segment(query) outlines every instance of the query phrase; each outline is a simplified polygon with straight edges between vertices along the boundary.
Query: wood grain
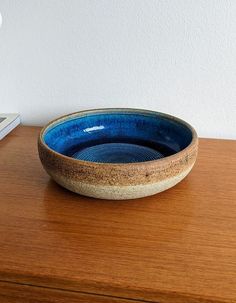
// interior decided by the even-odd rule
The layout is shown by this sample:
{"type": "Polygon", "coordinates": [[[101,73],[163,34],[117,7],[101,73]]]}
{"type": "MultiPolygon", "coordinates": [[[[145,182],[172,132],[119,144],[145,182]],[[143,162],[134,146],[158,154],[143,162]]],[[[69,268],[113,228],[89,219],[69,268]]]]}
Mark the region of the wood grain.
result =
{"type": "Polygon", "coordinates": [[[53,289],[44,287],[40,287],[31,285],[27,285],[9,282],[0,282],[0,302],[3,303],[54,303],[54,302],[61,303],[123,303],[140,303],[140,301],[132,300],[94,294],[90,294],[72,291],[68,291],[59,289],[53,289]]]}
{"type": "MultiPolygon", "coordinates": [[[[26,287],[40,287],[46,291],[69,293],[82,293],[153,302],[236,302],[236,141],[200,139],[198,161],[188,177],[172,189],[151,197],[129,201],[106,201],[83,197],[72,193],[60,187],[49,178],[43,169],[38,158],[36,141],[40,128],[32,127],[19,127],[0,143],[0,279],[2,283],[11,282],[11,286],[22,284],[22,295],[27,292],[26,287]]],[[[6,290],[1,284],[0,295],[4,289],[7,296],[6,290]]],[[[14,292],[20,296],[20,287],[14,292]]],[[[45,302],[63,302],[54,300],[45,302]]]]}

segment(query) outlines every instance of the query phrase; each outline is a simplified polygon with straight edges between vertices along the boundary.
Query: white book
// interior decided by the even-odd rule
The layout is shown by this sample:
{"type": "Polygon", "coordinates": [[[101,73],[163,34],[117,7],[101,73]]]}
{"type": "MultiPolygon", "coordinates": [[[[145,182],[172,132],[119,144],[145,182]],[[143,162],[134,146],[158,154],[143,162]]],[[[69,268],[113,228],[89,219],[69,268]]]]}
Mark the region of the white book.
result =
{"type": "Polygon", "coordinates": [[[0,113],[0,140],[2,139],[18,125],[20,124],[20,115],[18,114],[6,114],[2,113],[1,115],[0,113]]]}

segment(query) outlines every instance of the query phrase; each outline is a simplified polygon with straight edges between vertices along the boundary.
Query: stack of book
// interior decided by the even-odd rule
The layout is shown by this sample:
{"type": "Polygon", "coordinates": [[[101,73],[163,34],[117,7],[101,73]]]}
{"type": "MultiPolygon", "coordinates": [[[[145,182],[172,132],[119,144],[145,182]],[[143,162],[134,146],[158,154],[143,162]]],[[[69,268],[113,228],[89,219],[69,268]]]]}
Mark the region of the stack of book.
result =
{"type": "Polygon", "coordinates": [[[20,124],[20,115],[18,114],[2,114],[4,113],[0,114],[0,140],[2,139],[18,125],[20,124]]]}

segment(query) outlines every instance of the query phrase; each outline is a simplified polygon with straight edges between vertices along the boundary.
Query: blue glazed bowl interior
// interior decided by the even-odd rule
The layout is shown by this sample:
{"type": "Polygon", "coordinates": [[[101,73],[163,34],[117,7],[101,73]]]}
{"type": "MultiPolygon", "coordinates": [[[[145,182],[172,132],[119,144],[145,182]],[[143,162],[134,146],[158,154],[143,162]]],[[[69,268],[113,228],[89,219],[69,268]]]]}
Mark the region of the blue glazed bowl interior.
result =
{"type": "Polygon", "coordinates": [[[64,119],[50,125],[45,130],[43,134],[43,140],[46,145],[53,150],[63,155],[71,157],[80,160],[103,163],[127,163],[142,162],[160,159],[174,154],[186,148],[192,142],[192,132],[190,128],[181,121],[165,115],[153,112],[131,111],[117,111],[88,112],[83,115],[80,114],[68,116],[64,119]]]}

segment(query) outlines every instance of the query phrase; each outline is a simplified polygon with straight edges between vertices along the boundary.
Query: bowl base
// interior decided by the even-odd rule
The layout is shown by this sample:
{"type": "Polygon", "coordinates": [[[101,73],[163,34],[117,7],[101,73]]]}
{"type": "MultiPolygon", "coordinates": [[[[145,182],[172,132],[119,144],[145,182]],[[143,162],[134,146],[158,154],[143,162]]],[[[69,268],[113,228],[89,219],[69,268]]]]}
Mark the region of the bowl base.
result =
{"type": "Polygon", "coordinates": [[[64,178],[63,176],[55,174],[52,171],[51,176],[57,183],[71,191],[86,196],[100,199],[115,200],[125,200],[141,198],[159,193],[168,189],[174,186],[187,176],[191,170],[194,164],[194,163],[188,167],[188,168],[174,176],[157,182],[145,184],[129,185],[125,186],[107,185],[102,185],[90,184],[79,181],[64,178]]]}

